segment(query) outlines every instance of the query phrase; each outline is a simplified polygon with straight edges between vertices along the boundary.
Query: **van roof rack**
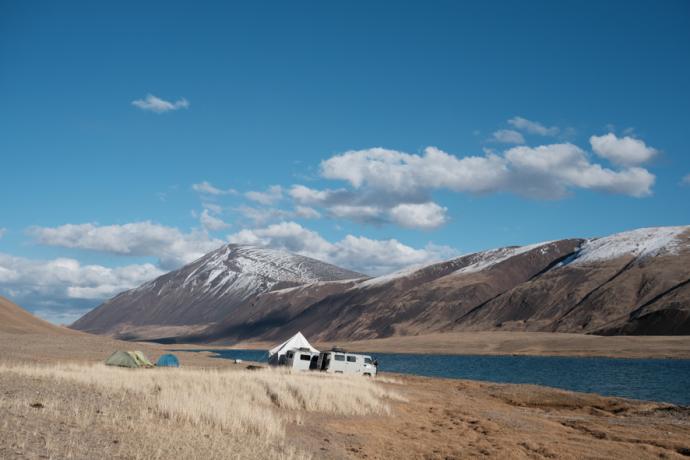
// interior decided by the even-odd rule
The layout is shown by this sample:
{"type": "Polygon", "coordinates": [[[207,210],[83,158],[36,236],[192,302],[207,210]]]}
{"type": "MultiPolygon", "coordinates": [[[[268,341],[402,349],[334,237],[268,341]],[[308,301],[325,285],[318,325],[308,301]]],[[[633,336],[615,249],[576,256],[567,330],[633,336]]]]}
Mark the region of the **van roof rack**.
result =
{"type": "Polygon", "coordinates": [[[333,346],[335,347],[332,347],[331,351],[336,352],[345,353],[345,352],[344,348],[333,346]]]}

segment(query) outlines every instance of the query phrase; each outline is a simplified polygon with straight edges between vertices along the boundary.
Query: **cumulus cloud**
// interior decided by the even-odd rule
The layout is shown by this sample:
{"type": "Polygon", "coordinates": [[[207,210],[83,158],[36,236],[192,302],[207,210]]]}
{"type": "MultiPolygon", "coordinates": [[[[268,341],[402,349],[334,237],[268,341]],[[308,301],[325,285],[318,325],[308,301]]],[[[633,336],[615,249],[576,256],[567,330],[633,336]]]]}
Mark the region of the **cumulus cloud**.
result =
{"type": "Polygon", "coordinates": [[[222,214],[223,210],[222,206],[219,205],[214,203],[202,202],[202,207],[217,215],[222,214]]]}
{"type": "Polygon", "coordinates": [[[152,264],[138,264],[112,268],[99,265],[83,265],[71,258],[60,258],[49,260],[36,260],[0,253],[0,292],[36,312],[40,316],[58,323],[66,323],[71,322],[99,301],[110,297],[122,291],[132,288],[163,274],[162,270],[152,264]],[[80,305],[85,308],[74,308],[80,305]]]}
{"type": "Polygon", "coordinates": [[[439,227],[447,221],[446,214],[447,209],[429,200],[428,193],[424,191],[410,189],[402,193],[391,193],[379,189],[375,190],[365,185],[362,189],[355,191],[341,189],[314,190],[302,185],[295,185],[289,192],[291,197],[298,202],[324,208],[328,216],[333,218],[346,219],[356,222],[370,224],[379,224],[393,223],[407,228],[428,229],[439,227]]]}
{"type": "Polygon", "coordinates": [[[257,207],[242,205],[233,209],[240,214],[246,219],[252,221],[253,225],[257,225],[260,226],[272,221],[284,219],[292,217],[293,213],[279,208],[263,207],[257,207]]]}
{"type": "Polygon", "coordinates": [[[307,206],[297,205],[295,208],[294,212],[297,217],[308,219],[317,219],[321,217],[321,214],[315,209],[311,207],[307,206]]]}
{"type": "Polygon", "coordinates": [[[438,227],[444,224],[447,219],[446,214],[447,208],[440,206],[432,201],[425,203],[414,204],[404,203],[396,206],[390,210],[393,221],[404,227],[410,228],[431,229],[438,227]]]}
{"type": "MultiPolygon", "coordinates": [[[[422,155],[412,154],[379,148],[348,152],[329,158],[321,163],[322,175],[327,178],[347,181],[356,190],[368,190],[380,195],[399,197],[399,203],[422,202],[404,197],[426,197],[432,190],[443,189],[459,192],[479,193],[510,192],[529,197],[550,198],[562,197],[571,189],[589,189],[640,197],[650,194],[655,177],[644,168],[628,167],[617,170],[608,169],[590,161],[586,152],[570,143],[532,147],[522,146],[514,147],[501,154],[489,153],[483,156],[458,157],[429,146],[422,155]]],[[[323,191],[306,190],[302,187],[298,195],[313,198],[323,196],[323,191]]]]}
{"type": "Polygon", "coordinates": [[[502,129],[494,132],[492,135],[493,140],[503,143],[516,144],[524,144],[525,140],[522,134],[514,130],[506,129],[502,129]]]}
{"type": "Polygon", "coordinates": [[[158,113],[163,113],[189,107],[189,102],[184,98],[178,99],[177,101],[171,102],[157,97],[151,94],[147,94],[145,98],[132,101],[132,105],[133,105],[143,110],[158,113]]]}
{"type": "Polygon", "coordinates": [[[646,145],[642,140],[627,136],[619,138],[612,132],[602,136],[590,136],[590,142],[594,153],[610,161],[615,164],[627,166],[639,165],[647,162],[657,155],[658,151],[655,149],[646,145]]]}
{"type": "Polygon", "coordinates": [[[651,189],[656,177],[643,168],[634,167],[616,171],[589,162],[585,152],[573,144],[554,144],[535,148],[525,147],[516,147],[505,152],[505,158],[510,166],[510,173],[508,177],[507,188],[525,196],[541,198],[558,198],[564,196],[570,188],[588,189],[637,197],[651,195],[651,189]]]}
{"type": "Polygon", "coordinates": [[[428,190],[445,188],[457,191],[481,192],[490,191],[502,180],[506,172],[505,161],[499,155],[473,156],[459,158],[444,152],[434,147],[427,147],[423,155],[411,154],[380,148],[346,152],[332,157],[321,163],[321,171],[324,178],[348,181],[355,189],[370,188],[380,193],[393,194],[400,196],[413,196],[428,190]]]}
{"type": "Polygon", "coordinates": [[[283,191],[281,186],[277,185],[273,185],[265,191],[249,191],[244,194],[249,200],[265,205],[270,205],[274,204],[282,199],[283,195],[283,191]]]}
{"type": "Polygon", "coordinates": [[[226,223],[222,219],[211,214],[208,209],[204,209],[201,214],[199,219],[202,226],[205,230],[210,231],[216,231],[226,229],[230,227],[230,224],[226,223]]]}
{"type": "Polygon", "coordinates": [[[681,179],[681,184],[683,185],[690,186],[690,174],[686,174],[688,175],[684,176],[682,180],[681,179]]]}
{"type": "Polygon", "coordinates": [[[129,256],[149,256],[157,258],[161,267],[167,269],[173,269],[198,258],[223,244],[221,240],[210,238],[206,232],[198,231],[183,233],[178,229],[145,221],[118,225],[99,226],[91,223],[81,224],[67,224],[56,227],[32,227],[27,231],[38,243],[53,246],[82,249],[129,256]]]}
{"type": "Polygon", "coordinates": [[[384,223],[385,221],[382,215],[383,211],[380,207],[369,205],[345,204],[337,204],[329,207],[328,210],[330,215],[337,218],[343,218],[355,221],[369,223],[384,223]]]}
{"type": "Polygon", "coordinates": [[[423,264],[445,259],[456,255],[456,251],[449,247],[430,245],[424,248],[413,248],[394,239],[382,240],[371,239],[366,237],[349,235],[337,242],[330,242],[314,231],[306,228],[295,222],[282,222],[262,228],[246,229],[228,236],[228,240],[233,243],[257,245],[290,251],[325,261],[366,274],[375,275],[389,273],[411,265],[423,264]]]}
{"type": "Polygon", "coordinates": [[[238,193],[237,191],[231,188],[229,189],[221,189],[214,186],[210,183],[206,181],[202,181],[204,182],[193,184],[192,189],[197,192],[202,194],[211,195],[234,195],[238,193]]]}
{"type": "Polygon", "coordinates": [[[639,197],[650,196],[656,177],[644,168],[628,165],[612,169],[593,162],[587,152],[570,142],[535,147],[516,146],[499,153],[488,149],[484,155],[459,157],[433,147],[427,147],[421,155],[380,148],[352,151],[333,156],[321,162],[320,173],[323,178],[348,182],[350,188],[325,189],[319,190],[296,184],[288,192],[290,197],[301,205],[324,209],[328,216],[371,224],[394,223],[408,228],[429,229],[436,228],[447,222],[446,209],[431,199],[432,192],[439,190],[478,194],[506,192],[526,197],[544,199],[556,199],[564,197],[574,190],[581,189],[639,197]]]}
{"type": "Polygon", "coordinates": [[[558,127],[547,127],[536,121],[531,121],[521,117],[517,116],[508,120],[508,123],[515,128],[528,133],[543,136],[554,136],[558,135],[560,131],[558,127]]]}

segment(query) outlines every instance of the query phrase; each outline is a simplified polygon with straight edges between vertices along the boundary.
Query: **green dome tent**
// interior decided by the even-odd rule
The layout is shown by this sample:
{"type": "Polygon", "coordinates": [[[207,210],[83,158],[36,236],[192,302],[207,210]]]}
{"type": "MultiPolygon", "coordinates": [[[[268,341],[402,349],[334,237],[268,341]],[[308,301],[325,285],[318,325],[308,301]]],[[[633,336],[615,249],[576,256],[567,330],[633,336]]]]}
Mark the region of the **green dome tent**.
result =
{"type": "Polygon", "coordinates": [[[116,351],[106,360],[105,364],[109,366],[114,366],[130,368],[149,367],[153,367],[153,365],[141,351],[116,351]]]}

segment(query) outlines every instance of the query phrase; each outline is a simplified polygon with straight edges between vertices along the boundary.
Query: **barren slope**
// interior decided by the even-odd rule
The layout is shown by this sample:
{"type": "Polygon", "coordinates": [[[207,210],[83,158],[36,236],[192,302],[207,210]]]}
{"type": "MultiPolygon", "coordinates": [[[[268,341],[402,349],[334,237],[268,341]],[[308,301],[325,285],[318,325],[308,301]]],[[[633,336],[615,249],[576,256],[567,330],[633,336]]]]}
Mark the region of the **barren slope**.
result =
{"type": "Polygon", "coordinates": [[[64,327],[57,326],[36,317],[7,299],[0,295],[0,332],[15,334],[47,334],[74,335],[79,333],[64,327]]]}

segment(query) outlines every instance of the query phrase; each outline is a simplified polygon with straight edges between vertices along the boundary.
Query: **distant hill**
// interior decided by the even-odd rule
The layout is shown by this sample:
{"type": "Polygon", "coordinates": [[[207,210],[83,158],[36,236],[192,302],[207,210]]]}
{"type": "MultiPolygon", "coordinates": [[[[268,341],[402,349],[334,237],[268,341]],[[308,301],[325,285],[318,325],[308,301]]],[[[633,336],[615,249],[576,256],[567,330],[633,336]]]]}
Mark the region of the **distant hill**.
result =
{"type": "Polygon", "coordinates": [[[80,333],[64,327],[57,326],[36,317],[27,311],[5,298],[0,296],[0,332],[18,334],[46,334],[75,335],[80,333]]]}
{"type": "Polygon", "coordinates": [[[164,338],[181,341],[231,341],[251,339],[276,340],[300,330],[316,341],[367,339],[441,332],[494,330],[568,332],[610,335],[690,335],[690,226],[640,229],[595,239],[570,239],[485,251],[376,278],[367,278],[309,259],[309,265],[324,268],[309,276],[287,276],[294,271],[293,255],[253,257],[250,269],[237,269],[237,257],[268,250],[229,246],[208,255],[194,263],[110,300],[74,324],[79,329],[127,338],[164,338]]]}

